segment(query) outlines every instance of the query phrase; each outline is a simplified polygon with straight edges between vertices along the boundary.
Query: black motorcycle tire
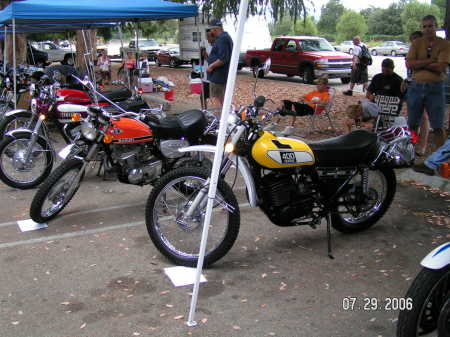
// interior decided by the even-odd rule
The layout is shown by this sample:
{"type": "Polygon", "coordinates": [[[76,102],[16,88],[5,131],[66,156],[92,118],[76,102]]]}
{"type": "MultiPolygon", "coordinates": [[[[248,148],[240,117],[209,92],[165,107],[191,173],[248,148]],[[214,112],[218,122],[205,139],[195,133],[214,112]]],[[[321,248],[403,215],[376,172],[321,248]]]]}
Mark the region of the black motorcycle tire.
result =
{"type": "MultiPolygon", "coordinates": [[[[439,284],[445,277],[450,278],[450,265],[443,268],[436,270],[425,268],[421,270],[412,283],[405,296],[406,299],[411,298],[413,303],[412,310],[406,310],[400,311],[397,326],[397,337],[414,337],[419,336],[419,324],[422,320],[422,316],[430,303],[428,301],[439,284]]],[[[441,308],[433,308],[432,320],[424,319],[430,325],[426,326],[422,325],[423,333],[428,333],[434,331],[437,327],[440,312],[441,308]]],[[[439,294],[438,297],[443,297],[444,294],[439,294]]],[[[449,289],[447,289],[448,294],[449,289]]]]}
{"type": "MultiPolygon", "coordinates": [[[[166,173],[154,187],[151,192],[147,201],[145,213],[146,219],[146,225],[150,238],[158,250],[171,261],[175,264],[184,266],[193,267],[197,265],[198,257],[187,257],[176,253],[167,248],[164,242],[158,234],[154,224],[153,213],[157,197],[167,184],[174,180],[182,177],[191,176],[199,177],[206,180],[210,176],[210,172],[200,167],[182,167],[166,173]]],[[[234,212],[229,212],[229,221],[227,227],[226,233],[221,243],[213,250],[205,254],[203,266],[206,268],[226,255],[232,247],[238,236],[240,224],[240,215],[239,206],[235,196],[232,190],[226,182],[220,179],[217,186],[217,190],[222,196],[224,200],[234,208],[234,212]]]]}
{"type": "MultiPolygon", "coordinates": [[[[0,179],[7,185],[11,187],[24,190],[25,189],[30,189],[42,183],[49,175],[52,169],[53,165],[53,155],[49,145],[45,139],[38,137],[37,142],[45,152],[46,167],[44,171],[37,177],[33,181],[25,182],[19,182],[12,180],[3,172],[3,169],[0,165],[0,179]]],[[[13,137],[5,137],[0,143],[0,154],[3,153],[4,149],[12,142],[18,139],[30,139],[32,134],[26,133],[13,137]]]]}
{"type": "Polygon", "coordinates": [[[4,116],[0,123],[0,139],[2,139],[4,137],[8,127],[10,123],[12,123],[15,119],[20,118],[26,118],[31,120],[32,115],[31,113],[27,111],[28,112],[23,111],[25,112],[20,112],[16,114],[8,116],[4,116]]]}
{"type": "Polygon", "coordinates": [[[387,189],[386,196],[378,210],[375,212],[368,218],[362,221],[356,223],[352,223],[344,219],[341,214],[339,214],[337,210],[334,210],[331,215],[332,223],[333,228],[341,232],[346,234],[350,234],[360,232],[365,230],[369,228],[375,224],[386,212],[390,206],[392,202],[395,195],[396,189],[396,177],[393,169],[389,168],[381,168],[379,170],[386,180],[387,185],[387,189]]]}
{"type": "Polygon", "coordinates": [[[52,188],[67,172],[77,167],[81,168],[83,164],[82,160],[74,159],[67,159],[62,162],[60,166],[55,169],[39,188],[32,201],[30,209],[30,216],[32,220],[38,223],[44,223],[52,219],[58,215],[67,205],[71,200],[78,190],[84,177],[84,173],[80,180],[78,185],[73,193],[57,211],[52,214],[48,216],[42,215],[42,208],[45,202],[48,195],[52,188]]]}

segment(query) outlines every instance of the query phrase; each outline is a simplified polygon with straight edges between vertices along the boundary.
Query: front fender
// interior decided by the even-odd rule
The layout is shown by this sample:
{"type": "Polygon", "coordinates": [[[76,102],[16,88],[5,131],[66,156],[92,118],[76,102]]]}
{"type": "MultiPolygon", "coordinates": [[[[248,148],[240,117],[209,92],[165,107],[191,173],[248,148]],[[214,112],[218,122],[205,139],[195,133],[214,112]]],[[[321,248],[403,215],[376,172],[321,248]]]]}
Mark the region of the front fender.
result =
{"type": "MultiPolygon", "coordinates": [[[[243,178],[247,189],[248,199],[249,203],[251,207],[256,207],[257,203],[256,191],[253,177],[246,161],[242,158],[238,156],[234,156],[230,158],[237,167],[243,178]]],[[[210,145],[194,145],[196,146],[191,146],[178,149],[178,151],[183,152],[201,152],[216,153],[216,146],[210,145]]]]}
{"type": "Polygon", "coordinates": [[[13,110],[6,112],[4,116],[6,117],[14,115],[21,113],[26,112],[30,113],[31,116],[31,112],[27,111],[29,110],[21,109],[16,109],[14,110],[13,110]]]}
{"type": "MultiPolygon", "coordinates": [[[[19,138],[23,137],[24,138],[31,138],[33,133],[31,130],[23,128],[19,128],[19,129],[12,130],[8,132],[5,136],[6,137],[19,138]]],[[[38,135],[38,139],[42,139],[48,147],[48,142],[45,138],[40,135],[38,135]]]]}
{"type": "Polygon", "coordinates": [[[421,262],[421,266],[431,269],[441,269],[445,267],[450,264],[450,242],[446,242],[448,243],[443,244],[436,248],[427,255],[421,262]]]}

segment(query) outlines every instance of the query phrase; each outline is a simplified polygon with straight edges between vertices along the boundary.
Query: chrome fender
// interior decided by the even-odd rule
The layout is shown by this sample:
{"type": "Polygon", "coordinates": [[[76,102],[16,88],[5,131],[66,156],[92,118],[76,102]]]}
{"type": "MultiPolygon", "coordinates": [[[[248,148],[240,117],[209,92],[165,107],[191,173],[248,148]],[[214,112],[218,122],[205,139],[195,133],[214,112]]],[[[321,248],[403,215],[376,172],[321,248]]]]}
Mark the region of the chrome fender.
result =
{"type": "MultiPolygon", "coordinates": [[[[256,207],[257,203],[257,199],[255,186],[254,182],[253,177],[246,161],[242,158],[238,156],[233,156],[231,159],[235,165],[238,169],[244,180],[247,189],[248,199],[249,203],[251,207],[256,207]]],[[[210,145],[197,145],[193,146],[185,147],[178,149],[178,151],[183,152],[203,152],[216,153],[216,146],[210,145]]]]}
{"type": "Polygon", "coordinates": [[[450,242],[446,242],[448,243],[443,244],[436,248],[432,251],[421,261],[421,265],[426,268],[433,269],[438,270],[436,269],[441,269],[445,267],[450,264],[450,242]]]}
{"type": "Polygon", "coordinates": [[[16,110],[11,110],[5,113],[4,117],[15,115],[19,113],[26,112],[30,113],[31,116],[31,112],[27,111],[29,110],[21,109],[14,109],[16,110]]]}

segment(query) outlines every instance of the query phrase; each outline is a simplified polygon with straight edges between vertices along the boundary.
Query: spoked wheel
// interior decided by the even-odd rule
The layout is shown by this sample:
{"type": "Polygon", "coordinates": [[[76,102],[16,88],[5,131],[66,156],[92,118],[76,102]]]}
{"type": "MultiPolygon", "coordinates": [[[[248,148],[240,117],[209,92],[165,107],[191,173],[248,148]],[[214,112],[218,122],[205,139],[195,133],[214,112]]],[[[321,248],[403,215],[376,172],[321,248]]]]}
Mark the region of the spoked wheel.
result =
{"type": "Polygon", "coordinates": [[[441,269],[435,270],[423,268],[414,280],[404,298],[411,298],[413,305],[412,310],[408,310],[400,311],[397,327],[397,337],[438,336],[448,336],[448,334],[441,334],[441,331],[449,331],[449,320],[450,272],[450,266],[441,269]],[[436,332],[439,323],[439,334],[436,332]]]}
{"type": "Polygon", "coordinates": [[[50,174],[53,164],[53,154],[47,142],[42,138],[38,138],[34,145],[31,144],[31,137],[29,133],[14,137],[6,137],[0,144],[0,179],[6,184],[12,187],[22,189],[32,188],[38,185],[50,174]]]}
{"type": "MultiPolygon", "coordinates": [[[[207,194],[208,188],[205,184],[210,173],[202,168],[184,167],[173,170],[162,177],[157,185],[153,189],[146,204],[146,221],[147,229],[151,239],[159,251],[177,265],[181,265],[193,267],[197,265],[198,255],[206,210],[207,194]],[[188,210],[202,189],[206,191],[206,195],[191,215],[187,215],[188,210]]],[[[205,267],[215,262],[227,254],[233,245],[238,235],[240,219],[239,206],[231,189],[223,180],[219,180],[216,197],[214,202],[204,262],[205,267]]]]}
{"type": "Polygon", "coordinates": [[[48,177],[38,190],[31,203],[30,214],[32,220],[38,223],[44,223],[54,218],[68,204],[77,191],[84,176],[84,171],[79,179],[77,179],[79,173],[83,165],[82,161],[73,159],[69,159],[62,162],[60,166],[48,177]]]}
{"type": "Polygon", "coordinates": [[[21,128],[29,129],[33,128],[36,121],[32,118],[32,114],[29,112],[21,112],[10,116],[7,116],[2,119],[0,123],[0,139],[4,137],[4,135],[10,131],[21,128]]]}
{"type": "Polygon", "coordinates": [[[396,178],[393,169],[381,169],[379,170],[369,170],[368,183],[368,188],[365,193],[361,185],[362,176],[359,173],[350,183],[351,187],[349,191],[342,196],[339,200],[339,205],[332,214],[332,226],[337,230],[344,233],[354,233],[362,231],[371,227],[385,214],[393,200],[396,189],[396,178]]]}

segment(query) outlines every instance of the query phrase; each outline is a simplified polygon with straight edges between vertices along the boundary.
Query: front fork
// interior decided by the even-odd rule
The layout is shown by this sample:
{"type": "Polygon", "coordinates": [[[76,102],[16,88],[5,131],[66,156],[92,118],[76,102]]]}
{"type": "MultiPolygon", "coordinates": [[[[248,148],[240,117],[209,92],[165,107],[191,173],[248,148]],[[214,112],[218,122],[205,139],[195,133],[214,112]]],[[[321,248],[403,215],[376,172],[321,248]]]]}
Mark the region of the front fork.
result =
{"type": "Polygon", "coordinates": [[[71,195],[77,187],[84,173],[89,162],[96,156],[98,145],[98,143],[95,143],[89,150],[87,156],[83,159],[83,163],[81,168],[78,173],[73,179],[70,183],[70,187],[67,192],[67,195],[71,195]]]}
{"type": "MultiPolygon", "coordinates": [[[[184,215],[186,217],[192,217],[195,210],[199,207],[201,209],[205,207],[207,202],[207,197],[209,189],[209,186],[211,179],[209,176],[202,188],[194,199],[192,203],[184,215]]],[[[229,157],[229,155],[226,155],[222,164],[220,174],[220,178],[224,177],[232,165],[232,161],[229,157]]],[[[227,208],[231,207],[229,204],[227,208]]]]}
{"type": "Polygon", "coordinates": [[[39,132],[43,122],[45,119],[45,115],[40,115],[36,124],[32,132],[30,141],[25,151],[24,156],[24,163],[28,163],[34,147],[39,137],[39,132]]]}

